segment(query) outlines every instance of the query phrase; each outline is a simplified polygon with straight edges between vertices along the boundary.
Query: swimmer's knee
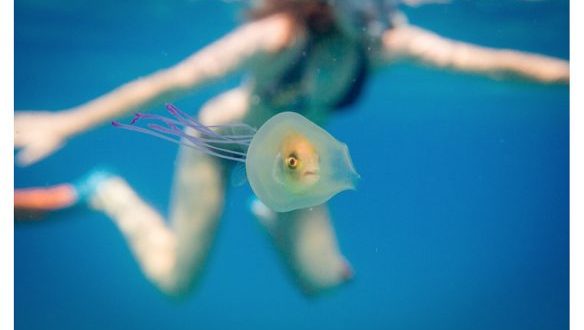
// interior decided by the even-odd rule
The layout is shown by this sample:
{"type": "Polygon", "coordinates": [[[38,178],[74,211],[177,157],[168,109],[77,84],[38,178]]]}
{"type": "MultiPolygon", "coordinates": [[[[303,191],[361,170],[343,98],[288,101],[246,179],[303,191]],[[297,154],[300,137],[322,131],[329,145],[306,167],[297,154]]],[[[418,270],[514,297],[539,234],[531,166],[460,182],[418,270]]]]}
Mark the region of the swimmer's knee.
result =
{"type": "Polygon", "coordinates": [[[219,125],[231,122],[241,121],[249,107],[249,92],[242,88],[236,88],[220,95],[206,102],[202,107],[199,113],[198,118],[199,122],[205,125],[219,125]]]}
{"type": "Polygon", "coordinates": [[[185,294],[189,290],[179,275],[177,270],[176,263],[169,260],[164,260],[164,258],[160,258],[159,260],[153,259],[144,269],[147,277],[160,291],[166,295],[174,297],[179,297],[185,294]]]}
{"type": "Polygon", "coordinates": [[[220,114],[221,104],[220,99],[211,99],[204,104],[201,109],[198,115],[198,119],[200,123],[207,126],[220,124],[220,118],[219,120],[220,114]]]}
{"type": "Polygon", "coordinates": [[[167,296],[180,299],[192,291],[198,282],[200,275],[200,269],[192,269],[180,264],[175,254],[160,253],[152,256],[147,264],[143,265],[146,276],[157,288],[161,292],[167,296]]]}
{"type": "Polygon", "coordinates": [[[160,292],[161,292],[167,296],[177,299],[181,299],[185,297],[192,292],[195,287],[197,283],[197,276],[190,276],[186,277],[176,273],[177,272],[170,272],[163,274],[159,275],[159,278],[155,280],[151,278],[151,280],[160,292]]]}

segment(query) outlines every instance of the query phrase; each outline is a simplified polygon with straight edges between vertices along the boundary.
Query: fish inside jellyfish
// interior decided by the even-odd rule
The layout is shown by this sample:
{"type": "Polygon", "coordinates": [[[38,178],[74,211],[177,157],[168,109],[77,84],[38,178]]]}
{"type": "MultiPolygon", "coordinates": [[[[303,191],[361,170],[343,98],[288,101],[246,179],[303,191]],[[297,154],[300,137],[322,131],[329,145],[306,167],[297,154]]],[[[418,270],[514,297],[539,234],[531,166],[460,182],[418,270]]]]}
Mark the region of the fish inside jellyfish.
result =
{"type": "Polygon", "coordinates": [[[346,144],[340,142],[323,129],[299,114],[292,112],[279,113],[267,120],[258,130],[244,123],[238,123],[214,126],[205,126],[174,106],[169,104],[165,106],[173,118],[152,114],[137,113],[129,125],[112,121],[113,126],[147,134],[196,149],[211,155],[232,161],[244,163],[246,175],[252,189],[258,198],[267,206],[278,213],[316,206],[325,202],[341,191],[354,189],[359,176],[354,167],[346,144]],[[149,121],[144,128],[135,124],[139,121],[149,121]]]}

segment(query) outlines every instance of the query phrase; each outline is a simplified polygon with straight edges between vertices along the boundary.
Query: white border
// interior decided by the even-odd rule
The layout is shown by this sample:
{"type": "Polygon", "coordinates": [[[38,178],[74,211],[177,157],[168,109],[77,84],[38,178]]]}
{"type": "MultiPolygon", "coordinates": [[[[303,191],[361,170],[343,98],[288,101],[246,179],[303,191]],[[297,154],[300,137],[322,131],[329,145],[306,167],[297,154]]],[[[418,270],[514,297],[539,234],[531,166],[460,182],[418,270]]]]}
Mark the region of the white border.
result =
{"type": "Polygon", "coordinates": [[[13,198],[14,176],[13,166],[14,162],[13,151],[13,136],[14,82],[14,5],[13,1],[0,1],[0,42],[1,46],[0,59],[0,130],[2,137],[0,141],[0,167],[2,171],[0,175],[0,210],[1,214],[0,219],[0,329],[14,329],[14,241],[13,198]]]}

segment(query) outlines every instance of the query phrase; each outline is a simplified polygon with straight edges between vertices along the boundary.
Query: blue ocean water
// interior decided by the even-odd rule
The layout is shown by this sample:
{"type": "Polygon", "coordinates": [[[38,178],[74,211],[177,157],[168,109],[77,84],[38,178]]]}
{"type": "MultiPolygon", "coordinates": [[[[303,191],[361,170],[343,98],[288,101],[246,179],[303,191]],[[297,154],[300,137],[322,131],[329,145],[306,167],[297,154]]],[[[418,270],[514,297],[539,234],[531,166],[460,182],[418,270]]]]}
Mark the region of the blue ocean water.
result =
{"type": "MultiPolygon", "coordinates": [[[[273,250],[248,210],[249,187],[232,188],[209,265],[198,289],[182,301],[163,296],[142,275],[118,231],[106,217],[81,208],[53,214],[44,222],[15,225],[15,320],[17,329],[494,329],[567,329],[568,323],[569,92],[567,87],[500,81],[401,64],[378,72],[369,83],[361,101],[347,112],[333,118],[326,129],[350,146],[353,160],[363,179],[357,191],[340,194],[329,203],[342,250],[355,269],[355,281],[318,299],[305,299],[290,281],[273,250]]],[[[175,63],[230,30],[239,22],[236,4],[212,0],[136,1],[100,1],[16,0],[15,5],[15,108],[53,110],[75,106],[136,77],[175,63]]],[[[456,39],[494,47],[506,47],[568,58],[568,1],[481,1],[403,8],[410,22],[456,39]]],[[[15,187],[50,185],[79,178],[97,165],[106,165],[121,173],[144,198],[166,215],[176,146],[116,130],[106,125],[70,141],[62,151],[32,167],[15,169],[15,187]]],[[[184,110],[194,111],[215,94],[238,83],[241,77],[234,75],[202,89],[175,103],[184,110]]]]}

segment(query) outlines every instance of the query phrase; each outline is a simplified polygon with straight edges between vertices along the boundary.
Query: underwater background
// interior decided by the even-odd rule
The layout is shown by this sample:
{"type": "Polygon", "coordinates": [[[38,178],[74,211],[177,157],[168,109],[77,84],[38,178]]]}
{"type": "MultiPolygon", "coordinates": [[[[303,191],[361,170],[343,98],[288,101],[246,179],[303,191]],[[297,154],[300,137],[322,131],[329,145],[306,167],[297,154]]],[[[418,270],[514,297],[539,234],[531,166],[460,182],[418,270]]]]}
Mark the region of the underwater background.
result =
{"type": "MultiPolygon", "coordinates": [[[[326,130],[349,145],[355,165],[362,178],[357,191],[344,192],[329,202],[340,247],[356,272],[353,282],[315,299],[306,299],[292,283],[263,232],[249,211],[250,187],[231,188],[217,239],[199,288],[181,300],[166,297],[144,278],[116,227],[106,217],[81,207],[53,214],[41,222],[15,223],[15,323],[17,329],[510,329],[568,329],[569,290],[569,95],[567,86],[548,86],[443,72],[402,63],[377,72],[368,83],[363,97],[356,105],[330,120],[326,130]]],[[[208,0],[132,1],[15,0],[15,109],[55,110],[75,106],[139,76],[173,64],[234,28],[241,20],[238,3],[208,0]]],[[[569,58],[569,1],[458,1],[451,4],[403,8],[410,22],[451,38],[493,47],[503,47],[569,58]]],[[[44,186],[79,179],[97,166],[107,166],[125,177],[141,196],[166,215],[177,146],[105,125],[73,139],[53,156],[27,168],[15,168],[15,187],[44,186]]],[[[174,103],[183,110],[194,112],[211,97],[238,83],[243,76],[233,76],[201,89],[174,103]]]]}

